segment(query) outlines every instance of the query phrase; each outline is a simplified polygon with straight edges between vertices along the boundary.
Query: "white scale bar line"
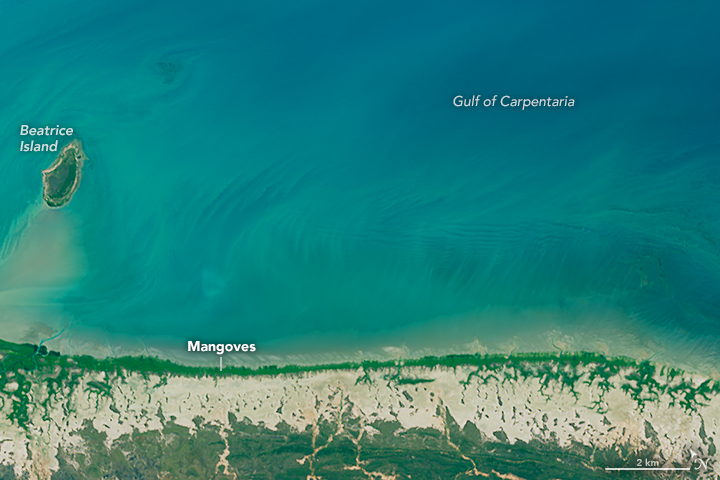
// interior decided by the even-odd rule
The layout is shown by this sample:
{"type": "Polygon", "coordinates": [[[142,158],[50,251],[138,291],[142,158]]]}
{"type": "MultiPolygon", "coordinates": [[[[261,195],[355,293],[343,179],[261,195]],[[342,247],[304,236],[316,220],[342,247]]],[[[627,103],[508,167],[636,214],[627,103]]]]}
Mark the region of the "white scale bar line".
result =
{"type": "Polygon", "coordinates": [[[606,471],[650,471],[648,470],[657,471],[688,471],[692,469],[689,467],[678,468],[672,467],[625,467],[623,468],[605,468],[606,471]]]}
{"type": "Polygon", "coordinates": [[[223,367],[222,364],[222,355],[220,358],[220,370],[221,372],[223,367]]]}

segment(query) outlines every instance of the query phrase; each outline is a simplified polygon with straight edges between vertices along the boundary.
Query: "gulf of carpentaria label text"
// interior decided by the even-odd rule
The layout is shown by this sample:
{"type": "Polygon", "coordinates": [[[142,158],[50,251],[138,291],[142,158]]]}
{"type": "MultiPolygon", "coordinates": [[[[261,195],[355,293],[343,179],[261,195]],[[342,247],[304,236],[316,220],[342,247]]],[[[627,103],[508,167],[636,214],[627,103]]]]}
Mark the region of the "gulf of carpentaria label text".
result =
{"type": "Polygon", "coordinates": [[[454,107],[484,107],[486,108],[499,107],[520,108],[522,110],[541,107],[544,108],[571,107],[575,107],[575,100],[566,96],[563,98],[548,97],[544,98],[518,98],[508,95],[501,96],[497,95],[484,97],[478,94],[469,96],[457,95],[451,100],[454,107]]]}

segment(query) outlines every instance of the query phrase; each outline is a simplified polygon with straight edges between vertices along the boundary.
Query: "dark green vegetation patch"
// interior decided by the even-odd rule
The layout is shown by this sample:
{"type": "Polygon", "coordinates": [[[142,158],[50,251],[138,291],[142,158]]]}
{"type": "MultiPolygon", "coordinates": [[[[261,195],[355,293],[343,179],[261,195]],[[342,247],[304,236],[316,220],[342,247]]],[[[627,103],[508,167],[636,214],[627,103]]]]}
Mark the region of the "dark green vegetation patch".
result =
{"type": "MultiPolygon", "coordinates": [[[[163,430],[124,434],[107,447],[105,434],[98,432],[88,420],[79,433],[87,446],[81,451],[60,451],[58,458],[60,467],[52,479],[230,479],[235,472],[242,479],[299,479],[314,475],[327,480],[371,478],[373,474],[395,475],[401,479],[451,479],[474,478],[476,470],[497,479],[510,473],[524,479],[549,479],[654,478],[627,473],[620,477],[607,474],[603,466],[624,466],[633,455],[653,456],[651,451],[633,452],[623,446],[602,450],[579,444],[564,449],[551,442],[540,441],[507,443],[508,436],[500,428],[490,439],[469,422],[462,429],[447,411],[437,410],[447,427],[446,433],[433,429],[402,429],[399,422],[375,422],[373,434],[368,434],[358,418],[351,416],[352,408],[343,408],[341,418],[299,431],[281,423],[275,430],[229,415],[231,430],[226,432],[196,417],[196,433],[160,415],[163,430]],[[224,457],[228,470],[217,463],[224,457]]],[[[308,366],[268,366],[255,369],[236,367],[223,369],[184,366],[156,358],[130,357],[99,359],[88,356],[63,356],[40,345],[0,342],[0,399],[12,402],[11,421],[28,429],[32,386],[45,383],[49,395],[38,408],[47,412],[47,404],[57,392],[74,390],[86,374],[102,372],[106,374],[86,384],[88,390],[99,396],[111,396],[113,382],[130,374],[159,375],[161,385],[172,375],[205,377],[297,375],[309,372],[340,370],[360,371],[357,382],[373,382],[369,372],[381,370],[391,389],[402,385],[405,398],[410,401],[418,390],[426,388],[433,369],[462,367],[470,371],[465,386],[476,376],[510,383],[529,377],[539,378],[543,390],[555,382],[574,394],[578,381],[595,382],[608,392],[612,376],[620,379],[620,387],[637,402],[639,409],[665,394],[690,411],[720,392],[720,383],[709,380],[695,387],[679,371],[625,358],[609,358],[596,354],[453,355],[397,361],[308,366]]],[[[1,467],[0,479],[15,477],[11,469],[1,467]]],[[[656,439],[658,434],[648,423],[645,436],[656,439]]],[[[594,408],[602,412],[601,401],[594,408]]]]}

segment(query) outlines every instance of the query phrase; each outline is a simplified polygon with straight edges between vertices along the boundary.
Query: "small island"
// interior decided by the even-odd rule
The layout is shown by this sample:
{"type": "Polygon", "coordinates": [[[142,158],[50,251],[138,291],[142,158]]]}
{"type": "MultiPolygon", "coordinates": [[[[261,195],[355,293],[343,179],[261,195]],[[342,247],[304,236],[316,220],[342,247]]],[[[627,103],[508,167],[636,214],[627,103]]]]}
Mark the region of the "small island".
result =
{"type": "Polygon", "coordinates": [[[79,186],[82,174],[82,167],[86,159],[80,140],[74,140],[64,147],[51,166],[47,169],[42,171],[43,179],[43,198],[46,204],[52,208],[58,208],[67,204],[77,190],[79,186]]]}

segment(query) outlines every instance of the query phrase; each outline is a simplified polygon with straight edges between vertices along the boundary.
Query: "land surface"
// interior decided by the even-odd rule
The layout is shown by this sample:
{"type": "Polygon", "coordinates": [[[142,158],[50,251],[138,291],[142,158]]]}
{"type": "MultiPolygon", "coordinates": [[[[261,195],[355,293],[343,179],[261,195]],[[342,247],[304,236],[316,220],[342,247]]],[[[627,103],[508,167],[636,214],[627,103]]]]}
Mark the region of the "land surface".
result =
{"type": "Polygon", "coordinates": [[[43,198],[46,204],[50,207],[56,208],[61,207],[69,202],[79,186],[82,174],[83,163],[86,159],[80,141],[74,140],[63,148],[51,166],[47,169],[42,171],[43,179],[43,198]]]}
{"type": "Polygon", "coordinates": [[[508,479],[679,478],[666,472],[608,474],[605,466],[635,466],[638,458],[664,467],[689,466],[691,448],[710,464],[708,469],[688,471],[684,478],[717,478],[711,469],[718,458],[716,446],[720,432],[720,382],[647,362],[583,353],[568,355],[460,355],[391,362],[350,363],[334,365],[212,369],[179,365],[154,358],[128,357],[101,360],[86,356],[66,357],[41,346],[1,342],[0,411],[0,478],[47,479],[185,479],[428,479],[479,478],[508,479]]]}

